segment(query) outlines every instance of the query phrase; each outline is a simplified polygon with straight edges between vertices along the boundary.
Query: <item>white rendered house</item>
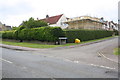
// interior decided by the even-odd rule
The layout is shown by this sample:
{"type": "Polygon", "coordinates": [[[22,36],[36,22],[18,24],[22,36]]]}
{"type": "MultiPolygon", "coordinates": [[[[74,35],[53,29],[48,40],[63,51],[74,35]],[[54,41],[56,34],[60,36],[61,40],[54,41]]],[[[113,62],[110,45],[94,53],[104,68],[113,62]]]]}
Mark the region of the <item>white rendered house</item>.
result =
{"type": "Polygon", "coordinates": [[[68,25],[64,23],[65,21],[66,23],[67,19],[64,14],[59,15],[49,17],[48,14],[45,19],[39,19],[42,20],[48,23],[49,26],[53,27],[57,26],[62,28],[63,29],[67,28],[68,25]]]}

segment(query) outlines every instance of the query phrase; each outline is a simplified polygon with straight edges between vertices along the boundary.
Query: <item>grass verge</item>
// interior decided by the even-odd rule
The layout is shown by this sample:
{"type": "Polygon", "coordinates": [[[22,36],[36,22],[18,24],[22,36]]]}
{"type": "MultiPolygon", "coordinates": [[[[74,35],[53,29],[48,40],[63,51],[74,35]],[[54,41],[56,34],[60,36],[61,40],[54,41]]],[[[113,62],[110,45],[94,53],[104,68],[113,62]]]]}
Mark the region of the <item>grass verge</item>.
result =
{"type": "MultiPolygon", "coordinates": [[[[81,43],[68,43],[63,46],[69,46],[82,44],[92,42],[102,40],[113,38],[113,36],[110,36],[112,37],[107,37],[99,39],[92,40],[80,42],[81,43]]],[[[114,37],[118,37],[116,36],[114,36],[114,37]]]]}
{"type": "Polygon", "coordinates": [[[112,54],[116,55],[120,55],[120,48],[115,48],[114,51],[114,53],[112,54]]]}
{"type": "Polygon", "coordinates": [[[43,44],[32,43],[26,42],[18,42],[6,41],[2,41],[2,44],[10,45],[19,46],[25,47],[36,48],[52,48],[59,47],[70,46],[77,45],[85,43],[94,42],[95,41],[108,39],[113,37],[105,37],[107,38],[103,38],[94,40],[86,41],[79,43],[69,43],[62,45],[49,45],[45,44],[47,45],[43,44]]]}
{"type": "Polygon", "coordinates": [[[2,44],[12,45],[17,46],[27,47],[34,48],[49,48],[60,47],[62,45],[47,45],[34,43],[22,42],[12,42],[8,41],[10,42],[6,41],[2,41],[2,44]]]}

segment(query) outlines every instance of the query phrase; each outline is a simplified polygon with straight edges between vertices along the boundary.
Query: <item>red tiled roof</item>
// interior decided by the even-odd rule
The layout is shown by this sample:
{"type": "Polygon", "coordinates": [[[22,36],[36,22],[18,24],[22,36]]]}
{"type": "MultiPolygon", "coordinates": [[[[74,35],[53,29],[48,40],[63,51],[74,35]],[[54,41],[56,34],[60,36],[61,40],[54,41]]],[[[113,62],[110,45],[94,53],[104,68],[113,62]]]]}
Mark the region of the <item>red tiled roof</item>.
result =
{"type": "Polygon", "coordinates": [[[55,16],[54,16],[43,19],[40,19],[50,24],[56,24],[63,14],[55,16]]]}

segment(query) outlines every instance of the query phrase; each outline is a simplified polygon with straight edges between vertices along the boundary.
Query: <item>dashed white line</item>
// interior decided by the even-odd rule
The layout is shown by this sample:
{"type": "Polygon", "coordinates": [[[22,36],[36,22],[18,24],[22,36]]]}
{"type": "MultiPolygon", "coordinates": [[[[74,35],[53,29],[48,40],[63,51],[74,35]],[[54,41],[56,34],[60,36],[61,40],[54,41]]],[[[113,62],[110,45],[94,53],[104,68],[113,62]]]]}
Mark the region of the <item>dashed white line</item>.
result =
{"type": "Polygon", "coordinates": [[[113,68],[101,65],[90,64],[90,65],[103,68],[112,69],[116,69],[114,68],[113,68]]]}
{"type": "Polygon", "coordinates": [[[74,61],[74,63],[79,63],[79,61],[74,61]]]}
{"type": "MultiPolygon", "coordinates": [[[[104,68],[109,69],[115,69],[117,68],[113,68],[106,66],[93,64],[85,64],[87,65],[91,65],[92,66],[104,68]]],[[[78,64],[80,62],[78,61],[72,61],[68,59],[65,60],[68,61],[73,62],[78,64]]]]}
{"type": "MultiPolygon", "coordinates": [[[[92,66],[104,68],[109,69],[115,69],[117,68],[112,68],[107,66],[99,65],[92,64],[88,64],[86,65],[91,65],[92,66]]],[[[77,63],[78,65],[79,61],[72,61],[68,59],[63,59],[63,60],[75,63],[77,63]]],[[[55,57],[53,56],[46,56],[49,57],[55,57]]],[[[104,56],[102,54],[98,54],[101,56],[101,55],[104,56]]],[[[58,57],[57,57],[55,58],[62,59],[58,57]]],[[[37,55],[39,54],[35,54],[33,55],[37,55]]],[[[41,55],[40,53],[39,55],[41,55]]],[[[44,56],[43,54],[42,56],[44,56]]]]}
{"type": "Polygon", "coordinates": [[[7,62],[11,64],[13,63],[13,62],[0,58],[0,60],[7,62]]]}

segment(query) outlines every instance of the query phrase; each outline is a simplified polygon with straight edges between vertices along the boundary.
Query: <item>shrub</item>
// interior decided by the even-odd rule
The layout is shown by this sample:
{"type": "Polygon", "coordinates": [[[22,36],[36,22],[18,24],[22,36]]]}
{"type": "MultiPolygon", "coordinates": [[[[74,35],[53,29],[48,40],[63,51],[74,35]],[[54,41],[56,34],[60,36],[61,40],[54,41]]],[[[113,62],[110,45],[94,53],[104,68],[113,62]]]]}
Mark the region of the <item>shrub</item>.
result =
{"type": "Polygon", "coordinates": [[[36,28],[46,26],[48,26],[47,22],[46,22],[39,20],[33,20],[35,19],[31,17],[31,19],[30,17],[28,21],[23,21],[23,23],[19,26],[20,28],[20,30],[26,28],[36,28]]]}
{"type": "Polygon", "coordinates": [[[75,39],[77,38],[81,40],[81,41],[85,41],[97,39],[107,37],[112,36],[113,32],[113,31],[99,30],[82,30],[78,29],[80,30],[68,30],[64,31],[66,35],[67,38],[69,39],[66,41],[71,43],[74,42],[75,39]]]}
{"type": "Polygon", "coordinates": [[[115,35],[119,35],[119,31],[117,30],[115,30],[113,31],[115,35]]]}
{"type": "Polygon", "coordinates": [[[16,30],[20,27],[13,26],[12,29],[12,30],[16,30]]]}
{"type": "Polygon", "coordinates": [[[34,28],[28,29],[26,27],[26,29],[11,31],[7,31],[3,33],[3,38],[11,39],[22,40],[35,40],[44,41],[53,42],[58,40],[58,37],[65,36],[64,32],[63,31],[60,27],[42,27],[38,28],[34,28]]]}
{"type": "Polygon", "coordinates": [[[13,39],[13,37],[14,31],[4,31],[2,34],[2,38],[9,39],[13,39]]]}
{"type": "Polygon", "coordinates": [[[0,38],[2,38],[2,33],[3,35],[4,31],[0,31],[0,38]]]}
{"type": "Polygon", "coordinates": [[[60,37],[62,37],[66,36],[68,38],[67,41],[67,42],[71,43],[72,41],[73,43],[76,38],[80,39],[80,41],[85,41],[97,39],[107,37],[112,36],[113,32],[114,31],[99,30],[78,30],[80,29],[76,30],[64,30],[64,31],[59,27],[47,27],[49,26],[45,27],[34,28],[26,29],[28,28],[22,29],[20,31],[20,29],[12,31],[8,31],[2,32],[2,38],[9,39],[24,40],[31,40],[46,41],[51,42],[58,41],[59,36],[60,37]]]}
{"type": "Polygon", "coordinates": [[[28,40],[34,40],[47,41],[51,41],[49,42],[55,41],[59,38],[57,37],[64,35],[62,29],[58,27],[41,27],[39,28],[25,29],[21,30],[21,34],[20,35],[21,37],[19,38],[23,38],[25,41],[25,39],[28,40]],[[54,32],[59,32],[57,33],[54,32]]]}

